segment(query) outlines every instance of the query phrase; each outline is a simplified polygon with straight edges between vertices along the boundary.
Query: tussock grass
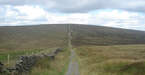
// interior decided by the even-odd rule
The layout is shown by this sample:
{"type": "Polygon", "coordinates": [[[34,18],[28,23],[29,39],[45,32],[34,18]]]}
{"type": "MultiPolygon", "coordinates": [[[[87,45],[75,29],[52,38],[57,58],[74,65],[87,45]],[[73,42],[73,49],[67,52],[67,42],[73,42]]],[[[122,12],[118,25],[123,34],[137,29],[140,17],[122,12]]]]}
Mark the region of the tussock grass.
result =
{"type": "Polygon", "coordinates": [[[0,61],[6,65],[4,66],[10,66],[8,67],[13,66],[14,66],[18,60],[19,60],[20,56],[27,55],[39,54],[44,53],[49,53],[56,49],[57,48],[50,48],[48,49],[37,49],[23,50],[5,50],[0,52],[0,61]],[[8,62],[8,54],[9,56],[9,65],[8,62]]]}
{"type": "Polygon", "coordinates": [[[0,52],[0,61],[6,65],[4,66],[11,66],[15,65],[15,64],[18,60],[20,56],[25,55],[30,55],[43,52],[45,50],[43,49],[34,49],[30,50],[5,50],[0,52]],[[9,64],[8,61],[8,54],[9,56],[9,64]]]}
{"type": "Polygon", "coordinates": [[[70,54],[69,50],[65,49],[63,50],[65,51],[58,53],[58,55],[54,58],[56,59],[52,60],[49,58],[45,58],[38,61],[40,62],[37,62],[37,63],[33,69],[32,70],[30,75],[64,75],[67,69],[68,64],[69,60],[69,56],[70,54]]]}
{"type": "Polygon", "coordinates": [[[78,47],[76,51],[78,55],[80,63],[81,75],[145,75],[145,45],[116,45],[114,46],[82,46],[78,47]]]}
{"type": "Polygon", "coordinates": [[[7,60],[8,53],[10,55],[10,59],[15,59],[21,55],[23,55],[35,53],[42,51],[44,49],[35,49],[33,50],[9,50],[1,51],[0,54],[0,60],[3,61],[7,60]]]}

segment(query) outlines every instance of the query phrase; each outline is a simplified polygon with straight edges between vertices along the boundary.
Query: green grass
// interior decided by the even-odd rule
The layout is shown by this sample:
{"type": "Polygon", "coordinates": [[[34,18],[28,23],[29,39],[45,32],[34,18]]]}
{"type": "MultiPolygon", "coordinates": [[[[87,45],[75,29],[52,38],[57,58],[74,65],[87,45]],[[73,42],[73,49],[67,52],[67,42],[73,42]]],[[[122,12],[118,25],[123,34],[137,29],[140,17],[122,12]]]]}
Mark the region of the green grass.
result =
{"type": "Polygon", "coordinates": [[[0,52],[0,61],[6,65],[4,66],[14,66],[18,60],[19,60],[20,56],[25,55],[30,55],[44,53],[49,53],[57,48],[50,48],[48,49],[39,49],[25,50],[5,50],[0,52]],[[9,65],[8,62],[8,54],[9,56],[9,65]]]}
{"type": "Polygon", "coordinates": [[[15,59],[19,57],[20,56],[29,54],[36,53],[42,51],[42,49],[36,49],[32,50],[13,50],[1,51],[0,54],[0,60],[3,61],[7,60],[7,57],[9,54],[10,58],[11,59],[15,59]]]}
{"type": "Polygon", "coordinates": [[[67,69],[69,60],[69,54],[70,54],[69,50],[65,49],[64,50],[64,51],[60,53],[56,56],[54,60],[49,59],[51,58],[46,58],[39,60],[39,61],[32,70],[30,75],[64,75],[67,69]]]}
{"type": "Polygon", "coordinates": [[[76,52],[77,52],[79,58],[80,66],[81,75],[145,75],[145,45],[124,45],[106,46],[89,46],[85,45],[87,46],[82,46],[77,48],[76,52]]]}
{"type": "MultiPolygon", "coordinates": [[[[57,54],[54,60],[53,60],[48,57],[40,59],[36,64],[35,66],[34,64],[34,68],[33,66],[29,74],[30,75],[64,75],[66,71],[68,66],[69,58],[70,53],[68,49],[64,48],[62,52],[58,53],[58,56],[57,54]]],[[[1,58],[0,60],[4,60],[3,61],[5,64],[5,66],[10,66],[8,67],[12,66],[10,67],[14,66],[19,57],[19,56],[24,55],[32,55],[32,53],[35,54],[48,53],[52,52],[57,48],[51,48],[49,49],[43,49],[27,50],[21,50],[17,51],[19,50],[13,51],[5,51],[1,52],[2,56],[1,54],[1,58]],[[10,54],[10,64],[7,64],[7,54],[10,54]]]]}
{"type": "Polygon", "coordinates": [[[1,51],[0,54],[0,62],[1,60],[2,64],[3,62],[6,67],[11,67],[15,65],[18,60],[19,60],[20,56],[25,55],[30,55],[39,53],[43,52],[47,52],[46,51],[45,49],[34,49],[32,50],[11,50],[1,51]],[[8,54],[9,56],[9,64],[8,61],[8,54]]]}

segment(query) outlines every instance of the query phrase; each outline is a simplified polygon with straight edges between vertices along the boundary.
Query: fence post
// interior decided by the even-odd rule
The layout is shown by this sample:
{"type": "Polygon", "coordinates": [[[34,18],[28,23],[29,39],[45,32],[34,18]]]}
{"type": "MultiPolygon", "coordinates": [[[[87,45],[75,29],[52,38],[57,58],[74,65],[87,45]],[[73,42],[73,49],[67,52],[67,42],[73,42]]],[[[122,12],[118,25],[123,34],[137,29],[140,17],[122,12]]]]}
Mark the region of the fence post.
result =
{"type": "Polygon", "coordinates": [[[34,53],[35,52],[32,52],[32,56],[34,53]]]}
{"type": "Polygon", "coordinates": [[[10,55],[8,53],[7,59],[7,63],[9,67],[10,61],[10,55]]]}

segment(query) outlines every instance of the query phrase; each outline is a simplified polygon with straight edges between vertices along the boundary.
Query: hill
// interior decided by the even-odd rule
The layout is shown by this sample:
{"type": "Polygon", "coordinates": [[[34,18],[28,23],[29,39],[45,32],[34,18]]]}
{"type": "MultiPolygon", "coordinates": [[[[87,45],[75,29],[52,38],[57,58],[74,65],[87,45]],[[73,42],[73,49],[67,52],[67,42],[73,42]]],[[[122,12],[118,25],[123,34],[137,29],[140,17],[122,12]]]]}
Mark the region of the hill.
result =
{"type": "Polygon", "coordinates": [[[1,26],[0,29],[0,49],[6,50],[9,49],[9,50],[16,49],[31,49],[48,48],[53,47],[64,46],[64,45],[66,42],[67,35],[67,31],[65,30],[67,30],[66,25],[57,24],[54,24],[50,25],[41,25],[25,26],[1,26]]]}
{"type": "Polygon", "coordinates": [[[131,44],[145,44],[145,32],[143,31],[132,30],[124,29],[117,28],[105,27],[101,26],[85,25],[71,25],[72,30],[72,34],[73,38],[72,41],[74,46],[87,45],[116,45],[131,44]]]}
{"type": "MultiPolygon", "coordinates": [[[[6,50],[17,49],[31,49],[46,48],[62,46],[66,45],[67,41],[67,26],[68,24],[46,24],[48,25],[40,25],[22,26],[1,26],[0,29],[0,49],[6,50]]],[[[69,25],[71,25],[72,34],[73,40],[72,38],[72,42],[74,46],[87,45],[108,45],[125,44],[145,44],[145,32],[141,31],[131,30],[115,28],[98,26],[88,25],[69,24],[69,25]]]]}

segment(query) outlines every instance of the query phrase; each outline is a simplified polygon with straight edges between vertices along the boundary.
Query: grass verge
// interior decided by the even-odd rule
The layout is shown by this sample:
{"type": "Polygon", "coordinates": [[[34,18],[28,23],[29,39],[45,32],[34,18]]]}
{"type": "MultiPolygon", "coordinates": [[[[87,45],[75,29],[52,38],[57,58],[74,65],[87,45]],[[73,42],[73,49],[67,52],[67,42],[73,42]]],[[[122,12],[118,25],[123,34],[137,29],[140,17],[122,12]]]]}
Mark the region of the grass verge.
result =
{"type": "Polygon", "coordinates": [[[82,46],[78,47],[76,51],[78,55],[80,64],[80,71],[81,75],[145,75],[145,59],[144,61],[145,55],[145,45],[116,45],[114,46],[82,46]]]}
{"type": "Polygon", "coordinates": [[[34,68],[33,66],[33,68],[30,75],[64,75],[67,69],[69,61],[69,57],[70,53],[67,49],[64,49],[63,52],[58,53],[58,54],[55,58],[54,60],[48,59],[50,58],[46,58],[39,60],[39,61],[35,66],[34,68]]]}

